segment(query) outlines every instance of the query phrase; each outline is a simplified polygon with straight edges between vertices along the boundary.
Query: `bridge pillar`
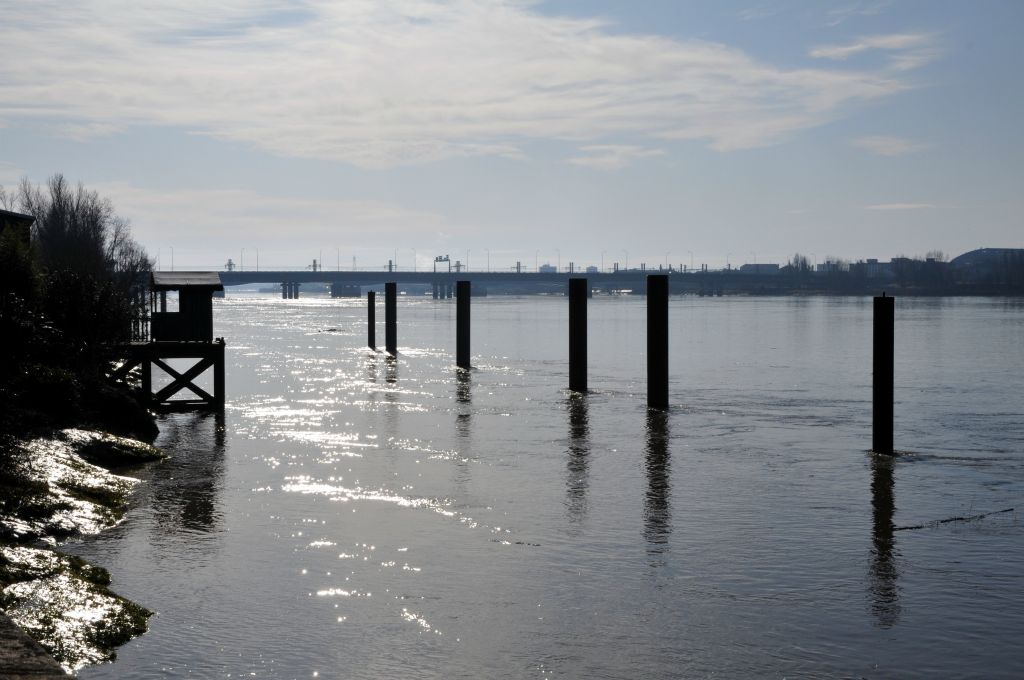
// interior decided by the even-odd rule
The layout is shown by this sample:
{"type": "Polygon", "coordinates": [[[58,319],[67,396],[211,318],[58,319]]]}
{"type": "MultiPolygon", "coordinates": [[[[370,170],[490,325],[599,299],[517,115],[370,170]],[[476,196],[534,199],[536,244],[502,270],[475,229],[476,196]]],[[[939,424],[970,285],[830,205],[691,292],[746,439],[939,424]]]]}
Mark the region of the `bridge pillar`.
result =
{"type": "Polygon", "coordinates": [[[331,283],[331,298],[352,298],[361,297],[361,290],[359,285],[336,283],[331,283]]]}
{"type": "Polygon", "coordinates": [[[432,296],[434,300],[438,300],[440,296],[439,289],[439,285],[435,280],[432,284],[432,296]]]}
{"type": "Polygon", "coordinates": [[[280,284],[282,293],[282,299],[289,299],[289,285],[287,282],[283,282],[280,284]]]}
{"type": "Polygon", "coordinates": [[[293,286],[293,298],[295,299],[299,299],[299,289],[301,284],[300,284],[296,282],[292,284],[293,286]]]}

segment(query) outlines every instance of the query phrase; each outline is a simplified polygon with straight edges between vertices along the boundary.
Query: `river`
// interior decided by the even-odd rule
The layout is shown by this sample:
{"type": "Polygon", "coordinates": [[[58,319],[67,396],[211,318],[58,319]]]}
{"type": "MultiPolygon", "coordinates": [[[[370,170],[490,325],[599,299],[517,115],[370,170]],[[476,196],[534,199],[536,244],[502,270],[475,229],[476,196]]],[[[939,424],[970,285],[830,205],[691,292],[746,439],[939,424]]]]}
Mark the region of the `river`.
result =
{"type": "Polygon", "coordinates": [[[473,298],[473,370],[467,375],[454,370],[454,302],[400,297],[397,361],[365,348],[365,301],[306,296],[299,300],[231,291],[215,304],[215,334],[228,340],[228,405],[224,415],[165,415],[158,443],[172,458],[138,473],[145,479],[123,524],[65,548],[111,570],[114,590],[155,611],[150,632],[120,649],[116,663],[82,669],[80,678],[507,678],[1024,677],[1024,526],[1024,300],[988,298],[901,298],[896,309],[896,460],[870,455],[871,298],[783,297],[671,298],[671,409],[663,414],[645,409],[644,297],[596,297],[589,301],[589,395],[567,393],[567,298],[542,296],[473,298]],[[938,521],[1012,509],[969,521],[938,521]]]}

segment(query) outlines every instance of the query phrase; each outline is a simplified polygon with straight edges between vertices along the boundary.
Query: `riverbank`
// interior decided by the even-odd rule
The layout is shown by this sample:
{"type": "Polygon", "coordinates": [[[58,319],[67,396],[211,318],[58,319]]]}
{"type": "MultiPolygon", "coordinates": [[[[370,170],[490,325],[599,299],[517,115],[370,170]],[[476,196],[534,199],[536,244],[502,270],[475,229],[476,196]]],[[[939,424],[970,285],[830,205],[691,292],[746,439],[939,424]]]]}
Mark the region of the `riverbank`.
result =
{"type": "MultiPolygon", "coordinates": [[[[4,499],[0,506],[0,610],[51,655],[60,668],[70,672],[85,665],[113,660],[116,647],[145,631],[150,611],[109,591],[110,575],[106,570],[55,550],[57,542],[102,531],[119,523],[128,507],[130,493],[140,482],[126,473],[143,464],[163,458],[161,451],[145,442],[91,430],[69,428],[44,432],[20,439],[7,436],[1,444],[5,464],[0,479],[4,499]]],[[[38,649],[18,643],[23,652],[0,656],[0,676],[16,676],[22,666],[34,667],[38,649]]]]}
{"type": "Polygon", "coordinates": [[[65,671],[41,645],[29,636],[8,617],[0,612],[0,671],[7,680],[53,680],[70,677],[65,671]]]}

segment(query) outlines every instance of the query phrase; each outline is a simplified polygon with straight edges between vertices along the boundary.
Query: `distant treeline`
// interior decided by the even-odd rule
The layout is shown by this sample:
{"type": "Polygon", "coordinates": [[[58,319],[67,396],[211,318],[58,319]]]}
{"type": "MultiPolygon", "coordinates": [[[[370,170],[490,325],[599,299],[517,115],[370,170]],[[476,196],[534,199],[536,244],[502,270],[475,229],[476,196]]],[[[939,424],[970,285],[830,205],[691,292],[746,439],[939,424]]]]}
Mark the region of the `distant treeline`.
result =
{"type": "Polygon", "coordinates": [[[810,289],[841,292],[866,290],[883,285],[910,292],[929,293],[951,293],[1024,294],[1024,249],[1002,252],[983,265],[958,267],[948,262],[942,251],[932,251],[923,256],[893,258],[890,262],[864,261],[851,262],[840,258],[828,258],[816,271],[806,256],[797,253],[779,271],[781,281],[800,289],[810,289]]]}
{"type": "Polygon", "coordinates": [[[0,187],[0,208],[8,212],[0,233],[0,337],[4,338],[5,355],[0,362],[0,433],[21,433],[35,426],[63,426],[94,421],[128,434],[151,434],[149,427],[134,414],[138,409],[127,403],[128,395],[105,384],[111,363],[119,359],[118,344],[130,339],[132,327],[146,301],[138,285],[152,269],[152,261],[130,235],[129,222],[117,215],[111,202],[80,185],[72,186],[58,173],[41,187],[24,180],[12,192],[0,187]],[[35,218],[30,228],[27,221],[12,212],[35,218]]]}

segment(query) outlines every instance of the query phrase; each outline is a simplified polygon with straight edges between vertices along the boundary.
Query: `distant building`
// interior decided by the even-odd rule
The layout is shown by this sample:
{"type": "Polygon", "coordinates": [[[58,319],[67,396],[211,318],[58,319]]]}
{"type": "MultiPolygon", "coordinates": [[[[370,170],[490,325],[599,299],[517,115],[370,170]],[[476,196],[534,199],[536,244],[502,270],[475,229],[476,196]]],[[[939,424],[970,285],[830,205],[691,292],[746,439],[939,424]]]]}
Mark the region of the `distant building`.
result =
{"type": "Polygon", "coordinates": [[[780,265],[776,264],[745,264],[739,267],[739,272],[743,274],[775,275],[780,273],[780,265]]]}
{"type": "Polygon", "coordinates": [[[827,260],[823,263],[815,264],[815,271],[818,273],[832,273],[845,272],[849,271],[850,267],[849,263],[839,260],[827,260]]]}
{"type": "Polygon", "coordinates": [[[1024,249],[1016,248],[982,248],[964,253],[952,259],[949,264],[955,273],[957,280],[969,283],[987,281],[998,276],[1001,270],[1014,266],[1024,261],[1024,249]]]}
{"type": "Polygon", "coordinates": [[[585,271],[589,274],[595,274],[599,273],[599,268],[596,266],[590,265],[592,266],[587,266],[585,271]]]}
{"type": "Polygon", "coordinates": [[[557,273],[557,269],[555,266],[548,264],[544,264],[539,266],[538,273],[557,273]]]}
{"type": "Polygon", "coordinates": [[[873,279],[892,278],[895,274],[892,262],[881,262],[876,258],[869,258],[864,261],[851,265],[851,269],[857,274],[861,274],[866,278],[873,279]]]}

